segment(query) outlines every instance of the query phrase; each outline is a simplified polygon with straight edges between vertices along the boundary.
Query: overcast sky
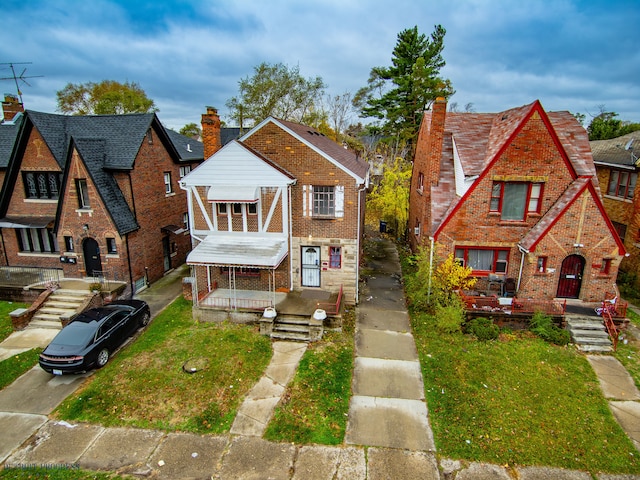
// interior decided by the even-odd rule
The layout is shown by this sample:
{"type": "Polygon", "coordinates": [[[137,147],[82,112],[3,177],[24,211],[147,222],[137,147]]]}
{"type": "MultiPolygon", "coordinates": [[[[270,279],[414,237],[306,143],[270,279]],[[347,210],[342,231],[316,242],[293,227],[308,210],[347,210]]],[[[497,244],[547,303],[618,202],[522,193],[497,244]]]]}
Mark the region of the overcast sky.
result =
{"type": "MultiPolygon", "coordinates": [[[[225,120],[227,100],[238,93],[238,80],[253,75],[253,68],[263,62],[298,66],[303,77],[322,77],[330,94],[354,93],[366,83],[372,66],[389,66],[399,31],[418,25],[419,32],[430,35],[437,23],[446,28],[443,77],[450,79],[457,93],[450,99],[461,107],[471,102],[476,112],[497,112],[540,100],[547,111],[564,110],[587,115],[587,123],[601,108],[618,113],[621,120],[640,121],[640,2],[635,0],[342,0],[1,0],[2,38],[0,45],[0,63],[14,62],[18,76],[25,67],[29,85],[20,84],[26,109],[56,113],[56,92],[69,83],[98,82],[105,79],[138,83],[159,108],[158,116],[164,125],[177,130],[187,123],[199,123],[206,106],[216,106],[225,120]]],[[[17,93],[13,80],[1,81],[2,93],[17,93]]],[[[0,65],[0,78],[12,77],[8,65],[0,65]]]]}

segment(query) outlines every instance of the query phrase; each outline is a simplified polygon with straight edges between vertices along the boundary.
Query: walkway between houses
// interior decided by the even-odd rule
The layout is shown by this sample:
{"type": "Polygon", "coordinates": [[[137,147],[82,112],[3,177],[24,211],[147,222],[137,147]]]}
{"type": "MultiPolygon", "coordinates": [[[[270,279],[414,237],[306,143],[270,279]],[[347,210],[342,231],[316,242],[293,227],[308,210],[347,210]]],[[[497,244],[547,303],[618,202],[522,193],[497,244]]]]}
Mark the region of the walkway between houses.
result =
{"type": "Polygon", "coordinates": [[[421,369],[406,307],[403,289],[400,280],[401,269],[396,248],[389,240],[379,239],[379,254],[368,260],[367,267],[373,269],[361,294],[356,325],[355,346],[356,354],[352,384],[352,396],[350,401],[349,416],[345,440],[347,444],[363,445],[425,451],[435,451],[432,431],[429,424],[421,369]]]}

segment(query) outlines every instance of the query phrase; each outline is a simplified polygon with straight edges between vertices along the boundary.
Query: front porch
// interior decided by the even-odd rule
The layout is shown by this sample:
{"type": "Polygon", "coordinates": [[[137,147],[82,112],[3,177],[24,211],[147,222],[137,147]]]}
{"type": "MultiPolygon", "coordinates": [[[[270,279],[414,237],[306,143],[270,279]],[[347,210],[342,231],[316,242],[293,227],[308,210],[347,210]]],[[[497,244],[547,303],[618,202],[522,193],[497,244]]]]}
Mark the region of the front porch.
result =
{"type": "Polygon", "coordinates": [[[267,308],[273,307],[279,316],[297,316],[301,317],[310,316],[319,308],[324,309],[329,317],[340,317],[341,303],[341,292],[333,293],[318,289],[307,289],[284,292],[272,292],[252,290],[237,290],[218,288],[201,297],[198,301],[198,307],[217,310],[254,312],[260,315],[267,308]]]}

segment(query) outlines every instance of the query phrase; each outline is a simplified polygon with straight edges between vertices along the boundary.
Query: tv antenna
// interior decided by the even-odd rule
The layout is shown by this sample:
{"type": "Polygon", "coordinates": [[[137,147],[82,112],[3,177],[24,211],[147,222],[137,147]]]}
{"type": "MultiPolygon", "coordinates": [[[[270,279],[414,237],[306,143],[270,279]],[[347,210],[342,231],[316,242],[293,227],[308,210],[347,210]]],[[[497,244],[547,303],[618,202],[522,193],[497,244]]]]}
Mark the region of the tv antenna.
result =
{"type": "Polygon", "coordinates": [[[8,77],[4,77],[0,78],[0,80],[12,80],[14,81],[19,98],[21,105],[23,102],[22,97],[22,93],[19,84],[19,80],[25,83],[26,85],[31,86],[26,80],[28,78],[34,78],[41,77],[44,75],[25,76],[26,68],[25,66],[19,76],[18,74],[17,76],[14,65],[27,65],[33,62],[10,62],[8,63],[0,63],[0,65],[8,65],[12,72],[12,76],[8,77]]]}

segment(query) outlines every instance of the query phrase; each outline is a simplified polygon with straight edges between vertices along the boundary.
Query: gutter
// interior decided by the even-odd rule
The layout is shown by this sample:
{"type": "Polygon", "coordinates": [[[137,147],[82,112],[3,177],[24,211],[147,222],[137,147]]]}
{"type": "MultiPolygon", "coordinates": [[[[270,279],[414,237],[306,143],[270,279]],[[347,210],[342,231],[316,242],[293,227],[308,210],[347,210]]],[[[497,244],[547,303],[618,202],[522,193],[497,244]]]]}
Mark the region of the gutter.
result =
{"type": "Polygon", "coordinates": [[[357,230],[357,238],[356,259],[356,263],[355,270],[356,268],[355,283],[355,300],[356,306],[359,302],[359,272],[361,239],[361,235],[362,213],[362,204],[361,200],[363,192],[368,188],[365,182],[362,188],[357,190],[358,194],[358,207],[357,230]]]}

